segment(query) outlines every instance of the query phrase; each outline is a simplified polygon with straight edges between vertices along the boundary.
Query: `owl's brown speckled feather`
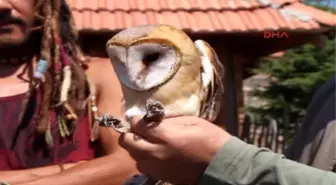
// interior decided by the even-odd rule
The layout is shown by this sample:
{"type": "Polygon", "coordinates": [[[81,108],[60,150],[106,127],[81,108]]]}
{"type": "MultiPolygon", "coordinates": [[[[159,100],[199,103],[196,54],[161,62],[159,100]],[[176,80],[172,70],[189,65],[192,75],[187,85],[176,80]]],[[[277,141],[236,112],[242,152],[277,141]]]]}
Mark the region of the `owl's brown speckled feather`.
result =
{"type": "Polygon", "coordinates": [[[201,40],[197,40],[199,41],[196,41],[198,45],[202,45],[205,47],[198,47],[200,51],[200,55],[206,57],[210,62],[212,66],[213,71],[211,83],[207,92],[202,101],[202,106],[201,110],[200,117],[211,122],[214,122],[218,115],[220,111],[221,107],[221,101],[224,95],[224,86],[223,82],[225,71],[223,64],[222,64],[213,48],[206,42],[201,40]]]}

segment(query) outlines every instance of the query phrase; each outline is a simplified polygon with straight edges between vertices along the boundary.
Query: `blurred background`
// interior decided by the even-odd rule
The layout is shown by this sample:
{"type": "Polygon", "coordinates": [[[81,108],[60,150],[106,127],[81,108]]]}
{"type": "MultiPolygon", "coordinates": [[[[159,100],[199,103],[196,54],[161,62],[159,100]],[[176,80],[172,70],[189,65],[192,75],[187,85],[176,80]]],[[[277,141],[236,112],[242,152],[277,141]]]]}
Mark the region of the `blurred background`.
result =
{"type": "Polygon", "coordinates": [[[274,151],[281,153],[293,137],[302,120],[302,118],[315,90],[332,75],[335,74],[335,35],[336,17],[335,12],[336,0],[308,0],[304,1],[296,0],[68,0],[73,12],[78,30],[80,31],[81,45],[87,56],[106,58],[105,45],[107,40],[120,30],[137,25],[161,23],[172,25],[185,31],[193,40],[198,39],[206,40],[215,49],[226,69],[225,78],[225,92],[221,114],[216,122],[231,133],[249,143],[270,148],[274,151]]]}

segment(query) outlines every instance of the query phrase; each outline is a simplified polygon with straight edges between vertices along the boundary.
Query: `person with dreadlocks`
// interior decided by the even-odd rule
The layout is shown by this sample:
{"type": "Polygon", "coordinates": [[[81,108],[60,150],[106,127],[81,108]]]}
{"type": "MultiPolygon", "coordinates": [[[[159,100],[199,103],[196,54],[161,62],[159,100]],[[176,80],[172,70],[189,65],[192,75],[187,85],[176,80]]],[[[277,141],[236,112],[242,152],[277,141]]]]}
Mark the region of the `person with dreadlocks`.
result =
{"type": "Polygon", "coordinates": [[[106,185],[122,184],[126,179],[137,173],[136,164],[124,149],[118,145],[118,134],[113,129],[99,128],[97,116],[103,113],[108,113],[114,115],[122,115],[121,100],[122,94],[119,84],[109,60],[91,58],[91,62],[87,62],[78,45],[78,37],[70,10],[65,0],[0,0],[0,160],[0,180],[9,184],[32,185],[89,185],[93,184],[106,185]],[[103,86],[114,82],[115,86],[103,86]],[[105,155],[97,158],[95,154],[105,155]]]}

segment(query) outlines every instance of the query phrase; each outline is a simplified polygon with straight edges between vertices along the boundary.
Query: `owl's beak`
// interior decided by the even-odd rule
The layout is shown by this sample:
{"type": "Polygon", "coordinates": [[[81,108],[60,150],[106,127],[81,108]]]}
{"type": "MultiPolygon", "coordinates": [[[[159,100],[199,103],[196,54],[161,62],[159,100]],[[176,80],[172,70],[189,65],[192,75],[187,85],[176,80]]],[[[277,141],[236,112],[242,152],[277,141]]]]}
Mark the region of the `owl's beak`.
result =
{"type": "Polygon", "coordinates": [[[138,74],[134,76],[134,80],[133,78],[132,80],[137,87],[140,87],[143,82],[144,78],[145,75],[147,70],[146,71],[145,67],[143,67],[138,74]]]}

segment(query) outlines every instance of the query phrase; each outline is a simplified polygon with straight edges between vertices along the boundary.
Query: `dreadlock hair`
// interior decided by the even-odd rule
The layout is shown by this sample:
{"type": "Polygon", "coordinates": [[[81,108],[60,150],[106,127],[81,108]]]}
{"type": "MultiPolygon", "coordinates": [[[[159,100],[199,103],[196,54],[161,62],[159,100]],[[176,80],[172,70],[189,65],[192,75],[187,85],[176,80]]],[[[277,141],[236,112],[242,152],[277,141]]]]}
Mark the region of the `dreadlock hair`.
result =
{"type": "Polygon", "coordinates": [[[78,117],[86,112],[86,108],[85,103],[90,92],[87,79],[83,69],[84,63],[84,57],[78,45],[78,34],[75,27],[73,18],[70,9],[65,0],[37,0],[36,9],[37,16],[41,18],[43,25],[41,41],[40,54],[37,66],[37,70],[34,75],[38,85],[41,85],[42,95],[39,113],[39,117],[37,121],[36,131],[41,134],[46,134],[46,140],[50,147],[53,145],[50,129],[50,109],[53,109],[56,113],[58,126],[62,137],[68,137],[75,128],[75,124],[78,117]]]}

